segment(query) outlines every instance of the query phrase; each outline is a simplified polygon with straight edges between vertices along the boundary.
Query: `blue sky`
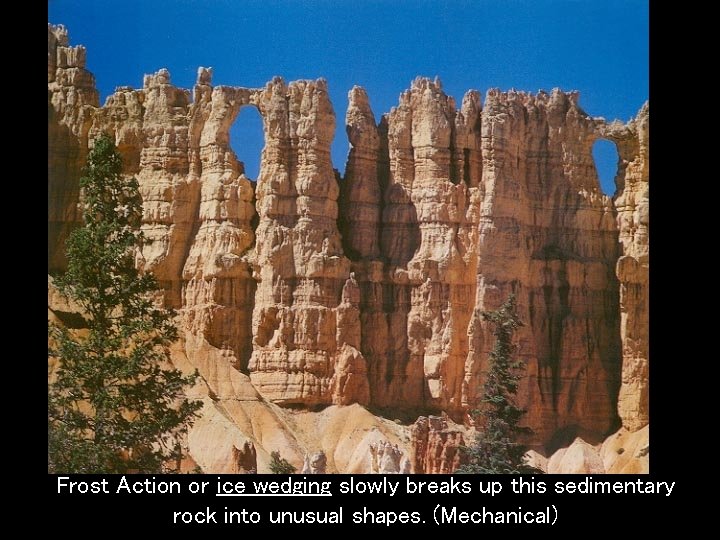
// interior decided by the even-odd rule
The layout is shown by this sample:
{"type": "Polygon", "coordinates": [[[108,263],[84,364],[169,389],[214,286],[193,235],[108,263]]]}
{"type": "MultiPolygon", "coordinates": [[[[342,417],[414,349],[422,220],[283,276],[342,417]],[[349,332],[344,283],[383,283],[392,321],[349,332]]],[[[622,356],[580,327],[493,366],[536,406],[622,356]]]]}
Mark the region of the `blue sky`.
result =
{"type": "MultiPolygon", "coordinates": [[[[213,83],[257,87],[279,74],[287,80],[326,77],[337,119],[336,135],[332,150],[333,166],[343,171],[349,143],[343,131],[348,90],[356,83],[367,89],[376,119],[397,103],[399,95],[417,75],[441,78],[445,91],[459,102],[466,89],[475,88],[484,94],[489,87],[534,91],[546,89],[580,90],[580,104],[590,115],[625,120],[634,116],[648,96],[648,0],[288,0],[48,0],[49,22],[68,26],[71,43],[88,47],[88,68],[95,74],[102,101],[119,85],[141,87],[143,75],[167,66],[176,86],[192,88],[198,65],[214,67],[213,83]]],[[[245,107],[231,132],[233,149],[246,164],[249,176],[256,177],[262,143],[261,124],[257,112],[245,107]]],[[[595,152],[602,178],[616,167],[611,144],[602,151],[595,152]]]]}

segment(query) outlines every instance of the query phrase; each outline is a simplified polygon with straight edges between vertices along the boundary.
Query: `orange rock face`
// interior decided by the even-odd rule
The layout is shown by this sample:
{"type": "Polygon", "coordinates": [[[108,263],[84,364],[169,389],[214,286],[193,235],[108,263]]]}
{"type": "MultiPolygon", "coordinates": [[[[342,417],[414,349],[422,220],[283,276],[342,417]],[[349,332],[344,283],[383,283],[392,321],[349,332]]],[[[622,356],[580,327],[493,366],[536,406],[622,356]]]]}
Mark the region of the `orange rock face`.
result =
{"type": "MultiPolygon", "coordinates": [[[[477,91],[468,91],[458,107],[436,80],[417,78],[391,111],[377,120],[363,88],[352,88],[345,120],[351,147],[343,178],[335,174],[329,154],[337,123],[325,80],[286,82],[277,77],[261,88],[213,86],[211,70],[200,67],[193,91],[173,87],[167,69],[145,77],[142,89],[119,87],[100,108],[92,75],[84,69],[85,49],[69,46],[65,28],[48,26],[48,184],[49,270],[62,270],[64,238],[76,224],[79,172],[94,138],[105,131],[114,137],[128,173],[137,176],[144,202],[143,229],[147,240],[138,256],[138,265],[154,272],[164,287],[166,304],[178,310],[183,364],[199,370],[205,384],[206,418],[196,428],[211,436],[227,421],[239,432],[224,436],[222,456],[211,456],[212,444],[189,434],[207,468],[243,471],[275,449],[263,447],[247,412],[267,403],[301,409],[358,404],[406,418],[443,412],[460,424],[477,405],[492,339],[481,312],[497,308],[510,292],[516,292],[523,326],[517,335],[518,355],[528,364],[518,398],[535,433],[530,444],[553,451],[578,437],[595,445],[621,426],[633,433],[648,424],[648,106],[626,125],[590,117],[578,105],[577,93],[487,92],[484,103],[477,91]],[[229,142],[230,127],[245,106],[256,107],[262,118],[265,144],[258,179],[248,179],[229,142]],[[599,137],[616,142],[621,160],[614,198],[602,194],[590,150],[599,137]]],[[[462,435],[419,419],[403,451],[417,472],[450,472],[462,435]]],[[[318,450],[304,447],[273,408],[262,413],[285,434],[273,440],[299,459],[318,450]]]]}
{"type": "Polygon", "coordinates": [[[648,349],[649,293],[649,158],[648,150],[649,134],[649,106],[646,102],[635,119],[625,124],[614,122],[601,131],[603,135],[617,144],[620,159],[618,175],[619,185],[614,201],[619,237],[622,247],[621,255],[617,262],[616,271],[620,286],[621,335],[623,364],[622,369],[622,381],[618,401],[618,411],[624,427],[635,432],[649,423],[648,399],[649,363],[648,349]]]}
{"type": "Polygon", "coordinates": [[[88,132],[99,103],[94,76],[85,69],[86,52],[83,46],[69,47],[68,33],[64,27],[48,25],[48,264],[49,270],[62,269],[65,264],[64,247],[68,234],[81,220],[77,205],[79,190],[78,180],[88,152],[88,132]]]}
{"type": "Polygon", "coordinates": [[[442,417],[432,416],[428,417],[420,416],[411,428],[411,442],[414,453],[413,458],[413,472],[433,474],[447,474],[455,472],[464,463],[460,448],[466,444],[462,431],[450,428],[446,419],[442,417]]]}

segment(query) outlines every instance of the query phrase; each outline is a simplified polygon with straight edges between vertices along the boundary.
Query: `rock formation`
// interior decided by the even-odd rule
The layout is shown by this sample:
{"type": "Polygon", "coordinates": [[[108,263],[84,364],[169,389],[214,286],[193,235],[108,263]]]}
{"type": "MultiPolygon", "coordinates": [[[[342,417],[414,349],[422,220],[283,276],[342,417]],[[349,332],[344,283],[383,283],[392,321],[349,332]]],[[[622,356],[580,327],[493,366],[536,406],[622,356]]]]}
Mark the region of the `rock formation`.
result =
{"type": "Polygon", "coordinates": [[[617,225],[622,252],[617,262],[616,271],[620,286],[621,338],[622,342],[622,383],[618,399],[618,411],[624,426],[632,431],[638,430],[649,423],[648,398],[649,366],[648,350],[649,294],[649,159],[648,149],[649,129],[649,106],[647,102],[641,109],[636,118],[624,125],[615,121],[601,131],[602,135],[616,143],[620,159],[617,180],[617,190],[614,200],[617,216],[617,225]]]}
{"type": "Polygon", "coordinates": [[[411,428],[411,438],[413,453],[413,470],[419,472],[441,474],[452,473],[465,463],[459,447],[466,445],[462,430],[449,428],[447,419],[443,417],[432,416],[428,417],[420,416],[411,428]]]}
{"type": "Polygon", "coordinates": [[[230,471],[234,474],[249,474],[256,473],[257,471],[256,451],[252,442],[248,441],[239,449],[235,446],[232,447],[232,462],[235,466],[235,470],[230,471]]]}
{"type": "Polygon", "coordinates": [[[86,51],[82,46],[69,47],[68,33],[64,26],[48,26],[48,270],[62,269],[65,263],[64,246],[69,233],[81,220],[77,205],[79,190],[78,180],[88,152],[88,132],[99,103],[99,96],[95,86],[94,76],[85,69],[86,51]]]}
{"type": "Polygon", "coordinates": [[[369,472],[376,474],[406,474],[410,472],[410,462],[405,456],[403,451],[399,448],[397,444],[394,445],[387,441],[382,441],[369,445],[369,451],[370,463],[369,472]]]}
{"type": "Polygon", "coordinates": [[[251,382],[265,398],[279,403],[324,404],[368,403],[369,395],[365,361],[358,351],[360,331],[357,284],[349,272],[349,260],[344,256],[337,226],[337,198],[339,190],[330,159],[330,148],[335,126],[334,113],[327,94],[327,85],[324,80],[295,82],[287,85],[278,77],[258,93],[257,104],[265,124],[265,143],[256,193],[256,206],[259,217],[253,263],[258,283],[253,314],[253,350],[249,365],[251,382]]]}
{"type": "Polygon", "coordinates": [[[364,232],[348,239],[362,293],[361,326],[373,405],[396,407],[415,407],[445,411],[457,420],[476,403],[490,343],[480,312],[496,308],[512,290],[518,295],[519,314],[526,324],[519,334],[520,354],[529,367],[521,392],[538,442],[548,443],[561,431],[565,436],[581,434],[597,441],[615,426],[621,355],[619,328],[619,285],[614,271],[620,248],[612,201],[601,193],[590,150],[605,122],[588,117],[577,105],[577,94],[489,91],[482,111],[478,93],[467,92],[458,111],[437,82],[419,78],[400,98],[400,104],[376,127],[364,91],[352,89],[347,118],[351,148],[344,187],[347,228],[364,232]],[[380,241],[368,239],[375,230],[380,241]],[[360,213],[366,207],[383,210],[360,213]]]}
{"type": "MultiPolygon", "coordinates": [[[[261,88],[213,86],[211,69],[200,68],[193,91],[173,87],[167,69],[145,76],[141,90],[119,86],[100,108],[92,74],[85,70],[85,48],[69,46],[65,28],[48,26],[48,271],[62,271],[64,240],[79,220],[77,208],[79,172],[89,149],[100,132],[112,135],[124,159],[125,173],[137,176],[144,203],[143,229],[146,237],[137,264],[159,277],[167,306],[177,309],[182,338],[174,350],[174,361],[185,369],[198,368],[204,383],[192,390],[205,401],[202,416],[187,437],[193,458],[207,472],[249,469],[251,449],[260,472],[275,448],[300,469],[323,420],[354,441],[355,451],[333,436],[323,438],[328,471],[365,472],[368,451],[390,464],[396,443],[416,472],[448,472],[457,466],[457,449],[472,421],[467,413],[476,407],[493,340],[481,313],[497,307],[513,291],[525,326],[517,333],[518,355],[528,366],[518,395],[535,435],[527,441],[545,458],[577,439],[595,449],[612,432],[625,439],[648,425],[648,105],[627,124],[589,117],[579,106],[577,93],[488,90],[484,102],[477,91],[467,91],[459,105],[443,92],[440,80],[415,79],[394,108],[377,121],[365,90],[353,87],[344,121],[351,146],[343,178],[336,174],[329,156],[336,118],[324,80],[285,82],[277,77],[261,88]],[[255,107],[263,119],[264,145],[258,179],[249,179],[230,145],[229,130],[242,107],[255,107]],[[613,198],[602,194],[590,150],[598,137],[615,141],[621,158],[613,198]],[[433,416],[441,412],[463,427],[452,428],[433,416]],[[404,418],[404,426],[381,417],[404,418]]],[[[56,299],[49,284],[49,309],[56,299]]]]}
{"type": "Polygon", "coordinates": [[[320,451],[312,455],[312,456],[306,454],[301,473],[305,474],[325,474],[327,471],[327,458],[324,452],[320,451]]]}
{"type": "Polygon", "coordinates": [[[595,474],[599,473],[622,474],[647,474],[649,470],[649,443],[648,439],[649,425],[637,431],[631,432],[624,428],[606,439],[602,444],[592,445],[577,437],[569,447],[559,449],[546,460],[536,461],[537,466],[549,473],[556,474],[595,474]]]}
{"type": "Polygon", "coordinates": [[[453,100],[442,93],[439,83],[420,78],[400,98],[400,104],[376,126],[365,91],[356,87],[349,94],[350,103],[346,119],[351,147],[343,187],[343,212],[346,222],[348,248],[361,290],[362,352],[367,361],[372,404],[382,407],[445,410],[460,414],[468,407],[462,392],[468,343],[468,326],[474,306],[480,192],[479,184],[479,94],[470,91],[465,97],[461,111],[455,111],[453,100]]]}

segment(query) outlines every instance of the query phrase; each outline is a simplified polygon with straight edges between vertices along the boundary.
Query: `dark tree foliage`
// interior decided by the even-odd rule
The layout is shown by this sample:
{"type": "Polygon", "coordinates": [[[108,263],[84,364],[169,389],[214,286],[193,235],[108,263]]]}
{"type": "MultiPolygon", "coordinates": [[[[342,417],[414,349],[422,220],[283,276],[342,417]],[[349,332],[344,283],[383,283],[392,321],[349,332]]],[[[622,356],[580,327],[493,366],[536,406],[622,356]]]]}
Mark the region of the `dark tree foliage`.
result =
{"type": "Polygon", "coordinates": [[[516,406],[514,399],[518,389],[519,371],[525,368],[524,363],[512,359],[515,348],[512,342],[513,334],[522,324],[516,313],[516,297],[512,293],[497,311],[482,313],[483,319],[489,321],[493,326],[495,345],[489,356],[490,364],[483,389],[482,408],[476,415],[476,424],[478,431],[475,442],[470,446],[463,448],[467,463],[459,468],[458,473],[498,474],[540,473],[543,472],[526,464],[524,455],[528,449],[518,441],[522,436],[531,433],[530,429],[519,425],[522,417],[526,411],[516,406]]]}
{"type": "Polygon", "coordinates": [[[296,472],[296,468],[292,465],[285,459],[281,457],[279,451],[272,451],[271,454],[271,460],[269,464],[270,471],[275,474],[291,474],[296,472]]]}
{"type": "Polygon", "coordinates": [[[84,225],[71,234],[67,243],[68,269],[54,280],[60,291],[79,306],[88,328],[74,330],[49,323],[49,356],[58,360],[57,368],[48,386],[48,468],[50,472],[80,473],[162,472],[170,469],[180,456],[179,437],[186,432],[202,403],[185,399],[183,390],[196,380],[197,374],[185,376],[169,364],[169,345],[178,338],[171,312],[159,306],[158,284],[150,273],[141,274],[135,267],[135,254],[143,239],[139,226],[142,214],[142,203],[136,179],[123,177],[121,158],[108,136],[98,139],[89,155],[84,175],[80,180],[84,225]]]}

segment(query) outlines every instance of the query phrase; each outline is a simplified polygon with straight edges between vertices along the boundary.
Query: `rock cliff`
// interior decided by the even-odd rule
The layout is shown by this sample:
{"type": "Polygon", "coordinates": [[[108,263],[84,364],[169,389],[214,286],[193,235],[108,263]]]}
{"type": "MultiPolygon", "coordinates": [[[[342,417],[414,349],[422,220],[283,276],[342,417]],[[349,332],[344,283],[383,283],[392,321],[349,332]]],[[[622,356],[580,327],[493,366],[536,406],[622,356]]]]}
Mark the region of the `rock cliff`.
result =
{"type": "Polygon", "coordinates": [[[616,143],[620,159],[616,181],[617,189],[614,200],[619,238],[622,248],[616,267],[620,288],[620,301],[622,356],[622,381],[618,401],[618,411],[624,426],[632,431],[638,430],[649,422],[648,400],[649,360],[648,356],[649,290],[649,106],[647,102],[641,109],[636,118],[625,124],[616,121],[601,129],[601,134],[616,143]]]}
{"type": "MultiPolygon", "coordinates": [[[[208,472],[263,470],[273,449],[281,451],[300,471],[305,456],[323,454],[327,471],[368,472],[379,456],[406,456],[413,472],[450,472],[458,463],[457,446],[466,439],[493,341],[480,312],[496,308],[510,292],[516,292],[523,326],[518,335],[518,353],[528,366],[519,394],[534,434],[528,441],[555,469],[574,470],[579,462],[629,470],[635,465],[610,460],[588,452],[616,430],[612,438],[647,432],[648,416],[648,105],[628,124],[589,117],[578,104],[578,93],[489,90],[483,100],[477,91],[468,91],[458,106],[437,81],[418,77],[390,112],[377,119],[363,88],[351,88],[345,121],[350,150],[343,178],[334,171],[329,152],[337,124],[325,80],[290,82],[275,78],[261,88],[213,86],[211,69],[199,68],[193,91],[173,87],[167,69],[145,76],[142,88],[118,87],[100,108],[92,74],[85,70],[85,48],[70,46],[63,26],[48,26],[48,271],[62,271],[64,238],[78,224],[78,179],[88,149],[100,132],[112,135],[124,159],[125,171],[137,177],[144,203],[143,229],[147,240],[137,261],[161,281],[167,305],[177,309],[182,336],[173,354],[179,367],[199,369],[203,383],[192,390],[205,401],[204,413],[187,438],[192,458],[208,472]],[[249,179],[230,145],[229,130],[243,107],[256,107],[263,121],[264,142],[258,179],[249,179]],[[591,151],[599,137],[616,142],[620,158],[614,197],[601,193],[591,151]]],[[[57,299],[49,287],[49,310],[57,299]]]]}
{"type": "Polygon", "coordinates": [[[49,26],[48,31],[48,263],[49,269],[60,269],[64,267],[64,247],[67,236],[74,226],[81,221],[77,206],[79,191],[78,179],[88,151],[88,133],[99,104],[99,96],[95,86],[94,76],[85,69],[86,51],[82,46],[70,47],[67,30],[62,26],[49,26]]]}

